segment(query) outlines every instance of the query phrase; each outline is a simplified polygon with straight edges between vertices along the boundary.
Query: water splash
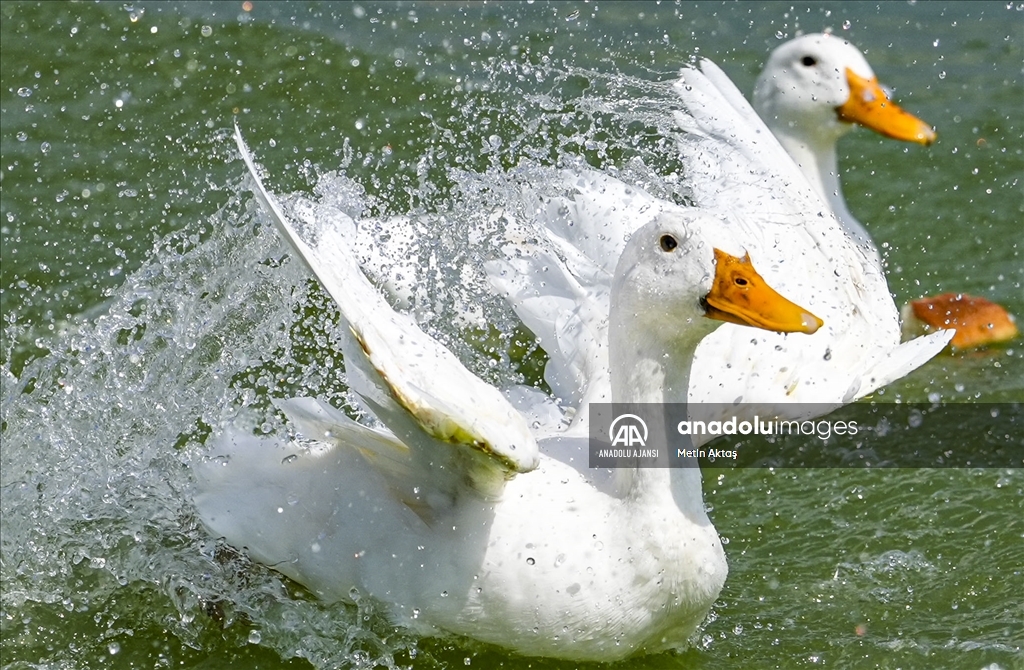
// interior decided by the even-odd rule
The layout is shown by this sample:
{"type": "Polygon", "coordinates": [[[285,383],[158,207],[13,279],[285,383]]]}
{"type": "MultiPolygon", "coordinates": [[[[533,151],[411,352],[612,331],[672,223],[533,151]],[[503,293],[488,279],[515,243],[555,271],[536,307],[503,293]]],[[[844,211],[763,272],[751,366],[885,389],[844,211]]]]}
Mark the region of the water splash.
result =
{"type": "MultiPolygon", "coordinates": [[[[259,223],[259,214],[246,189],[238,186],[229,205],[203,222],[157,242],[149,260],[112,294],[101,316],[73,323],[46,345],[50,352],[13,371],[8,363],[3,369],[2,540],[3,607],[8,648],[15,656],[81,663],[83,649],[47,652],[45,638],[30,632],[44,626],[53,605],[61,605],[80,628],[100,627],[94,654],[127,656],[150,637],[170,636],[185,649],[200,648],[210,635],[246,636],[251,622],[282,656],[307,655],[332,666],[360,650],[367,658],[394,668],[393,654],[409,641],[382,643],[355,608],[319,604],[269,570],[259,568],[208,537],[195,519],[191,503],[191,464],[202,458],[206,439],[226,421],[243,413],[274,431],[281,427],[268,399],[301,389],[346,404],[342,367],[328,362],[334,319],[323,295],[287,256],[275,233],[259,223]],[[149,601],[149,608],[126,610],[125,601],[149,601]]],[[[4,335],[21,336],[12,325],[4,335]]]]}

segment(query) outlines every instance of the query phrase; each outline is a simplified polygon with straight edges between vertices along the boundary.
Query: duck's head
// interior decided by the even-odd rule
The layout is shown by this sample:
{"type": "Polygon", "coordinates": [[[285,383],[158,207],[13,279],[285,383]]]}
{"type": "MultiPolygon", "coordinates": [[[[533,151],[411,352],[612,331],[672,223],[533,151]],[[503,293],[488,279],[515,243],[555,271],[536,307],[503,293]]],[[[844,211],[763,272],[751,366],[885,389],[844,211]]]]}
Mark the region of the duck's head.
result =
{"type": "Polygon", "coordinates": [[[699,331],[709,331],[715,325],[709,319],[734,323],[780,332],[814,333],[823,323],[821,319],[777,293],[756,271],[750,258],[728,253],[709,241],[715,231],[721,231],[726,224],[705,214],[694,212],[668,212],[633,233],[617,265],[612,292],[613,310],[617,311],[619,319],[629,319],[635,328],[651,335],[661,334],[666,340],[676,338],[683,323],[699,331]]]}
{"type": "Polygon", "coordinates": [[[890,100],[864,56],[858,49],[842,38],[827,34],[808,34],[786,42],[773,52],[757,80],[754,91],[754,108],[774,133],[802,139],[809,145],[834,142],[857,123],[888,137],[929,145],[937,137],[929,125],[901,108],[890,100]]]}

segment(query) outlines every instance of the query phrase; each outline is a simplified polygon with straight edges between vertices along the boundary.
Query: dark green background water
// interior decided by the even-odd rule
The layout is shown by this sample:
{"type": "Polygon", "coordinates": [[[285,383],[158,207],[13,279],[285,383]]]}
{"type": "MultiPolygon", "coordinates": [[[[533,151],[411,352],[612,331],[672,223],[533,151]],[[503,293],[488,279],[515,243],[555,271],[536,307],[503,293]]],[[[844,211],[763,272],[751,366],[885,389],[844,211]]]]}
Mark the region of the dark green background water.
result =
{"type": "MultiPolygon", "coordinates": [[[[928,148],[901,146],[861,130],[842,141],[841,154],[848,203],[884,248],[896,302],[942,291],[982,293],[1023,315],[1024,12],[1020,3],[665,3],[399,4],[261,3],[246,13],[240,3],[5,3],[0,4],[0,206],[3,418],[0,649],[4,668],[287,667],[387,666],[570,667],[574,664],[523,659],[460,642],[411,640],[365,609],[317,604],[302,589],[208,541],[191,512],[189,467],[227,410],[266,409],[268,397],[302,390],[344,400],[330,346],[333,321],[329,306],[255,214],[228,131],[237,118],[276,192],[312,192],[338,169],[366,190],[357,200],[372,214],[446,210],[468,182],[453,170],[495,170],[527,157],[550,165],[580,157],[605,170],[641,163],[656,172],[676,167],[653,119],[661,110],[629,96],[647,81],[668,81],[693,54],[713,58],[748,92],[767,52],[796,32],[832,28],[857,43],[902,104],[937,127],[940,141],[928,148]]],[[[622,663],[631,668],[805,667],[1024,668],[1024,478],[1020,470],[743,470],[705,473],[706,498],[730,556],[730,578],[694,650],[622,663]]],[[[1024,348],[1021,344],[939,358],[887,390],[881,400],[1024,401],[1024,348]]],[[[507,316],[495,311],[494,333],[474,333],[459,355],[495,381],[535,380],[542,360],[507,316]]],[[[947,436],[951,447],[970,446],[984,419],[947,436]]],[[[467,336],[435,318],[433,332],[454,342],[467,336]]]]}

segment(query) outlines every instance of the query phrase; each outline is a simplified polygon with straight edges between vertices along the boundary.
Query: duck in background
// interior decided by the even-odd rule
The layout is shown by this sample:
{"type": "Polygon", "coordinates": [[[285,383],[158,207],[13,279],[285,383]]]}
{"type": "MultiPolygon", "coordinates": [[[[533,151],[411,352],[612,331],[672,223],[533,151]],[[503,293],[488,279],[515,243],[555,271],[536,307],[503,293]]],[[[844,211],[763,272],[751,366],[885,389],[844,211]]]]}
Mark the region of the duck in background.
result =
{"type": "MultiPolygon", "coordinates": [[[[846,230],[858,241],[879,254],[867,230],[850,212],[842,193],[836,150],[837,141],[858,124],[891,138],[928,145],[937,138],[930,126],[891,101],[862,53],[845,39],[828,34],[808,34],[786,42],[773,51],[756,82],[753,97],[754,108],[806,176],[816,191],[829,205],[846,230]]],[[[914,300],[902,309],[904,333],[909,334],[945,328],[955,328],[957,333],[950,344],[955,348],[971,348],[1014,339],[1019,333],[1013,319],[1003,307],[986,299],[962,294],[948,293],[936,297],[914,300]]]]}
{"type": "Polygon", "coordinates": [[[875,253],[849,236],[794,162],[728,77],[707,59],[698,68],[684,68],[682,80],[673,87],[684,109],[675,112],[679,150],[685,166],[687,192],[693,206],[681,207],[585,166],[562,170],[519,167],[516,181],[547,188],[512,218],[523,229],[509,237],[518,240],[505,260],[487,264],[488,276],[549,355],[544,378],[563,405],[577,408],[577,421],[584,405],[610,401],[608,336],[609,292],[614,265],[631,234],[645,223],[673,210],[708,212],[746,246],[752,258],[767,257],[772,261],[760,269],[767,281],[822,318],[826,324],[813,335],[798,338],[725,324],[709,335],[697,347],[689,381],[688,402],[704,407],[771,408],[771,414],[793,419],[819,404],[837,407],[856,400],[901,377],[927,361],[945,346],[953,332],[941,332],[901,344],[898,314],[875,253]]]}

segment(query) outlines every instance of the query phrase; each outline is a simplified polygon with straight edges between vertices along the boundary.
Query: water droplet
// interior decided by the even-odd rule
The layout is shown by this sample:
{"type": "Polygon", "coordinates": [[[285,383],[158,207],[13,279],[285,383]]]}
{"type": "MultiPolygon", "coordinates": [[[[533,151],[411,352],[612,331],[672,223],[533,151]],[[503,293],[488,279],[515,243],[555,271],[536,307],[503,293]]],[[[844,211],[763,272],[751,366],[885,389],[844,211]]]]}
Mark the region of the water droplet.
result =
{"type": "Polygon", "coordinates": [[[111,641],[108,645],[108,653],[111,655],[115,655],[119,653],[121,649],[119,643],[111,641]]]}
{"type": "Polygon", "coordinates": [[[282,464],[289,464],[294,462],[298,460],[298,454],[291,454],[282,459],[282,464]]]}
{"type": "Polygon", "coordinates": [[[843,30],[849,30],[851,27],[851,23],[849,20],[845,20],[842,25],[843,30]]]}
{"type": "Polygon", "coordinates": [[[535,559],[531,557],[528,557],[526,560],[527,564],[532,566],[533,565],[536,563],[535,559]]]}
{"type": "Polygon", "coordinates": [[[249,644],[259,644],[262,638],[260,631],[256,630],[252,630],[249,634],[247,639],[249,644]]]}
{"type": "Polygon", "coordinates": [[[32,90],[26,87],[20,87],[17,91],[18,96],[25,98],[32,96],[32,90]]]}
{"type": "Polygon", "coordinates": [[[211,36],[213,31],[212,27],[208,25],[204,25],[201,29],[201,33],[203,37],[207,37],[211,36]]]}
{"type": "Polygon", "coordinates": [[[17,140],[21,142],[22,142],[26,141],[28,137],[27,135],[28,134],[23,131],[19,131],[16,135],[17,140]]]}

